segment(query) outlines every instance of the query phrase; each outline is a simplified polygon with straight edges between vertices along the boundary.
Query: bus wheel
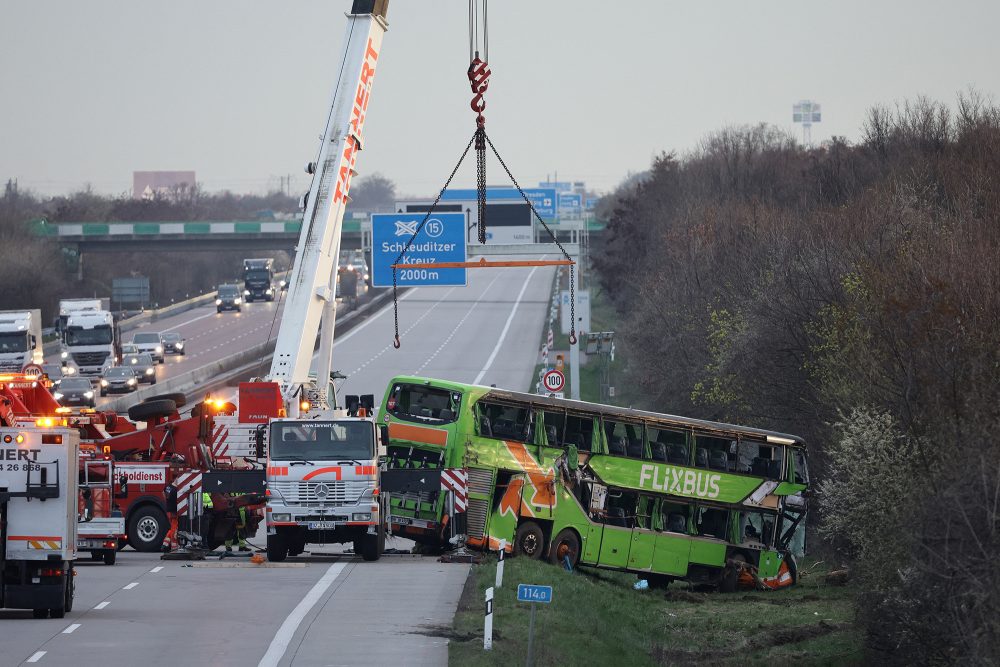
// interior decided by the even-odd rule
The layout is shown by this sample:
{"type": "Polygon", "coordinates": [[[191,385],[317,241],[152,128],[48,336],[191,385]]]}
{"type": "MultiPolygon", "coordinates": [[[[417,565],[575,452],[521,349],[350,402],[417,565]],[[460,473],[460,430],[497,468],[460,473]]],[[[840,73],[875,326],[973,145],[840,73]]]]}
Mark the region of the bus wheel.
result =
{"type": "Polygon", "coordinates": [[[540,526],[532,521],[525,521],[517,530],[515,537],[515,546],[514,544],[515,555],[522,555],[531,559],[539,559],[543,555],[544,549],[544,534],[540,526]]]}
{"type": "Polygon", "coordinates": [[[560,565],[564,564],[566,557],[569,557],[571,566],[575,568],[579,561],[580,547],[580,542],[576,532],[571,529],[564,529],[557,536],[550,546],[549,558],[552,563],[556,565],[560,565]]]}
{"type": "Polygon", "coordinates": [[[738,586],[739,576],[742,568],[738,563],[746,563],[746,559],[743,554],[737,553],[733,555],[728,559],[738,564],[731,565],[727,564],[723,570],[719,586],[719,591],[723,593],[732,593],[736,592],[738,586]]]}

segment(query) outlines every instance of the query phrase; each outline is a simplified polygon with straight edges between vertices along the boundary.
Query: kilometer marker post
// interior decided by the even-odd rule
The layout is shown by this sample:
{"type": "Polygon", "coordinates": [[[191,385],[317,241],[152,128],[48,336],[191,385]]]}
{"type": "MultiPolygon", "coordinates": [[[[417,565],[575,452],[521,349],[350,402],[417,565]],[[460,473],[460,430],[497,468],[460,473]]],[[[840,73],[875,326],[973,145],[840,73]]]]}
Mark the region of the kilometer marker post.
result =
{"type": "Polygon", "coordinates": [[[492,651],[492,642],[493,608],[494,588],[490,587],[485,591],[485,610],[484,633],[484,651],[492,651]]]}

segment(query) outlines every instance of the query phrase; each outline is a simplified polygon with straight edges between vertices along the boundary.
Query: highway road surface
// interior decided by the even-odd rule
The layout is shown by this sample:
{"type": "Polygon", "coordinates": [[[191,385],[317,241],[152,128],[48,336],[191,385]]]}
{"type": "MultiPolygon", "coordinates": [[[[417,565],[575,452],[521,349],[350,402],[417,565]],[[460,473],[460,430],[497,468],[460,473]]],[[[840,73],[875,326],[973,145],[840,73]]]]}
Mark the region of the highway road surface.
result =
{"type": "MultiPolygon", "coordinates": [[[[311,545],[308,556],[269,568],[224,567],[235,559],[199,564],[160,560],[154,555],[123,551],[114,567],[85,561],[79,569],[76,607],[63,619],[34,620],[28,612],[0,611],[0,667],[30,662],[41,665],[106,665],[114,663],[153,665],[445,665],[448,645],[436,629],[450,626],[468,570],[466,565],[442,564],[431,558],[391,555],[371,564],[346,556],[316,556],[340,552],[340,547],[311,545]]],[[[540,332],[549,307],[554,268],[480,269],[470,271],[468,287],[413,288],[402,296],[399,315],[402,349],[393,349],[393,314],[391,303],[337,338],[334,366],[349,376],[341,388],[342,393],[374,393],[379,402],[392,375],[417,374],[523,390],[529,386],[538,356],[540,332]]],[[[194,339],[203,351],[255,342],[246,332],[256,332],[263,339],[271,305],[255,304],[240,317],[193,311],[177,316],[177,325],[204,332],[194,339]]],[[[408,541],[390,539],[387,547],[409,548],[408,541]]],[[[263,546],[262,533],[250,542],[263,546]]],[[[153,326],[164,329],[171,323],[166,320],[153,326]]]]}

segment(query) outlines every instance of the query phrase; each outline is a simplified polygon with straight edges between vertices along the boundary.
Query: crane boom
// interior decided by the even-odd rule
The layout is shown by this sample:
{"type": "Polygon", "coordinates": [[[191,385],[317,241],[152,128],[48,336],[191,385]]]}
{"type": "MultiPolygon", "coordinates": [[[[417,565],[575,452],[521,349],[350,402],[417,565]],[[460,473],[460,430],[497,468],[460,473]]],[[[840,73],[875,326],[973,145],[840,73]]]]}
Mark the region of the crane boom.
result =
{"type": "Polygon", "coordinates": [[[270,380],[279,384],[290,418],[298,415],[299,396],[307,397],[321,410],[329,409],[327,390],[331,368],[336,309],[335,294],[337,267],[343,219],[358,153],[363,145],[362,134],[384,34],[387,29],[386,14],[388,0],[354,0],[348,21],[340,65],[317,160],[310,168],[313,177],[306,203],[301,231],[269,376],[270,380]],[[310,379],[310,370],[317,333],[321,336],[314,380],[310,379]]]}

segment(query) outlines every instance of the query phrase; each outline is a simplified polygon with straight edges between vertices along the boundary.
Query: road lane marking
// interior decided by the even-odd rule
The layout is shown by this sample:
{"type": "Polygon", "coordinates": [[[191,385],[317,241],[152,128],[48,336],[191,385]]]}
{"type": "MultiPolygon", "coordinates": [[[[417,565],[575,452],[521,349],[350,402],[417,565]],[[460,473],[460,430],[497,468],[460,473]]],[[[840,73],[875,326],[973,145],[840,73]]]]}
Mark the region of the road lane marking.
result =
{"type": "Polygon", "coordinates": [[[38,651],[24,662],[31,663],[35,663],[39,661],[46,653],[46,651],[38,651]]]}
{"type": "Polygon", "coordinates": [[[503,343],[508,332],[522,298],[531,279],[535,273],[538,267],[536,265],[529,273],[523,284],[499,337],[497,343],[483,368],[476,377],[472,384],[478,385],[491,367],[503,343]]]}
{"type": "Polygon", "coordinates": [[[62,631],[63,634],[70,634],[72,633],[82,625],[78,623],[73,623],[75,624],[72,624],[62,631]]]}
{"type": "Polygon", "coordinates": [[[271,667],[279,664],[303,619],[323,596],[345,567],[345,563],[334,563],[323,576],[304,597],[283,622],[270,644],[258,667],[271,667]]]}
{"type": "Polygon", "coordinates": [[[150,570],[151,573],[156,573],[164,569],[163,566],[157,566],[150,570]]]}
{"type": "MultiPolygon", "coordinates": [[[[342,338],[337,339],[335,336],[334,345],[345,342],[370,324],[378,318],[389,311],[388,305],[385,305],[379,312],[357,327],[353,329],[342,338]]],[[[417,292],[419,288],[414,288],[397,300],[401,301],[405,300],[417,292]]]]}
{"type": "Polygon", "coordinates": [[[109,601],[105,601],[98,604],[94,607],[95,610],[99,610],[103,609],[109,605],[110,603],[109,601]]]}
{"type": "Polygon", "coordinates": [[[139,582],[133,582],[123,587],[123,590],[130,590],[134,588],[139,585],[139,582]]]}
{"type": "Polygon", "coordinates": [[[485,296],[490,293],[490,290],[502,274],[498,273],[482,293],[470,307],[466,313],[443,342],[432,355],[425,360],[425,362],[411,375],[419,375],[438,355],[450,342],[485,296]]]}

